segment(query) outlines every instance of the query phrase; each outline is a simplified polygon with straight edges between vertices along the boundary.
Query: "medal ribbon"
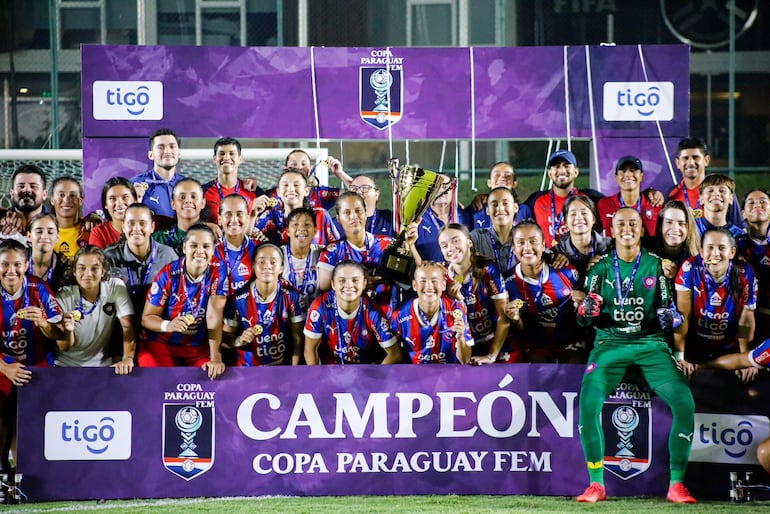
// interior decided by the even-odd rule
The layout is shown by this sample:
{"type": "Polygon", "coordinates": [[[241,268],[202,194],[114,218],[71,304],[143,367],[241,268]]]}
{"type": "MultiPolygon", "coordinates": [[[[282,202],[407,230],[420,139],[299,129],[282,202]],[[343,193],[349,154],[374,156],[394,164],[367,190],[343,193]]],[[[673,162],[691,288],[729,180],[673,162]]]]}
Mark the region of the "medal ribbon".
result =
{"type": "MultiPolygon", "coordinates": [[[[146,284],[146,280],[149,275],[155,260],[157,253],[157,244],[153,241],[151,241],[151,247],[150,258],[148,262],[147,266],[143,275],[141,277],[139,271],[137,271],[137,277],[140,278],[140,284],[142,285],[146,284]]],[[[131,288],[134,289],[136,285],[132,274],[130,268],[128,271],[128,278],[131,288]]],[[[140,264],[140,269],[142,267],[140,264]]]]}
{"type": "MultiPolygon", "coordinates": [[[[14,314],[18,312],[15,306],[15,300],[0,286],[0,292],[2,292],[3,306],[3,328],[7,333],[5,344],[5,348],[14,353],[11,349],[12,335],[19,333],[23,322],[23,318],[14,314]],[[7,312],[5,308],[9,303],[11,316],[6,316],[7,312]],[[15,319],[12,327],[10,323],[11,319],[15,319]]],[[[23,290],[22,299],[23,297],[22,310],[30,306],[29,291],[29,287],[26,279],[24,279],[21,286],[23,290]]]]}
{"type": "Polygon", "coordinates": [[[345,357],[347,353],[345,350],[349,349],[349,345],[345,341],[342,332],[349,333],[352,341],[357,338],[359,321],[362,316],[363,306],[363,302],[359,305],[353,326],[350,332],[346,330],[348,326],[348,320],[341,317],[339,313],[339,309],[336,298],[336,293],[331,292],[330,296],[332,301],[332,306],[334,311],[335,321],[337,325],[338,332],[337,336],[338,340],[338,355],[342,364],[345,364],[345,357]]]}
{"type": "Polygon", "coordinates": [[[97,295],[97,297],[93,303],[90,309],[86,311],[84,306],[82,292],[79,299],[78,311],[82,313],[84,317],[92,313],[95,309],[99,303],[100,295],[97,295]]]}
{"type": "Polygon", "coordinates": [[[495,254],[495,260],[500,268],[501,274],[505,274],[511,270],[514,266],[515,256],[512,246],[509,251],[508,259],[507,260],[507,264],[503,270],[501,255],[501,250],[505,245],[498,240],[494,237],[492,237],[492,229],[490,229],[490,237],[494,254],[495,254]]]}
{"type": "Polygon", "coordinates": [[[205,273],[203,279],[199,282],[195,284],[195,291],[193,295],[189,295],[187,273],[185,269],[182,270],[181,277],[185,298],[184,303],[184,314],[191,314],[197,319],[203,309],[200,300],[204,289],[209,280],[210,268],[208,268],[205,273]],[[191,299],[195,300],[194,304],[198,306],[194,308],[191,299]]]}
{"type": "Polygon", "coordinates": [[[623,290],[621,277],[620,273],[619,262],[617,251],[616,249],[613,253],[617,297],[619,302],[619,307],[622,311],[625,308],[624,303],[633,287],[633,283],[638,269],[639,268],[642,252],[640,251],[635,261],[633,270],[629,280],[628,287],[624,292],[623,290]]]}
{"type": "Polygon", "coordinates": [[[294,267],[290,244],[286,246],[289,269],[289,282],[300,291],[302,295],[306,295],[306,288],[311,265],[312,249],[309,249],[304,268],[303,275],[302,284],[298,286],[297,281],[297,273],[294,267]]]}
{"type": "MultiPolygon", "coordinates": [[[[216,185],[220,199],[220,200],[224,199],[225,194],[224,196],[223,190],[219,181],[218,178],[214,181],[216,185]]],[[[240,185],[240,180],[236,180],[236,183],[233,194],[237,194],[239,193],[240,185]]]]}
{"type": "MultiPolygon", "coordinates": [[[[641,213],[642,205],[641,194],[641,192],[637,201],[636,210],[641,213]]],[[[626,207],[625,203],[622,197],[621,193],[618,193],[618,198],[622,207],[626,207]]],[[[687,196],[685,192],[685,197],[687,196]]]]}
{"type": "MultiPolygon", "coordinates": [[[[550,193],[551,197],[551,229],[554,240],[558,238],[559,234],[558,230],[563,225],[564,212],[562,208],[562,211],[557,218],[556,213],[556,200],[555,193],[552,188],[550,193]]],[[[568,198],[574,195],[576,191],[574,187],[569,193],[567,197],[568,198]]]]}

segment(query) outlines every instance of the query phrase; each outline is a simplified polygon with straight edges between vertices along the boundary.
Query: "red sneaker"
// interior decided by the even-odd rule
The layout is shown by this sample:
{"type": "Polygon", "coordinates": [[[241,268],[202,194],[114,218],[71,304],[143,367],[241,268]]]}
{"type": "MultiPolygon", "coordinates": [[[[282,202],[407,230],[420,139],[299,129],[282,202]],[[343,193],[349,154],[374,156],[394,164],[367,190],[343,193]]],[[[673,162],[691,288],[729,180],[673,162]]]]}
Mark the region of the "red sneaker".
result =
{"type": "Polygon", "coordinates": [[[577,502],[582,502],[595,503],[599,501],[603,501],[607,499],[605,487],[597,482],[592,482],[588,488],[586,489],[584,493],[577,497],[577,502]]]}
{"type": "Polygon", "coordinates": [[[668,490],[667,496],[667,500],[676,503],[696,503],[697,501],[689,492],[685,486],[680,481],[670,486],[668,490]]]}

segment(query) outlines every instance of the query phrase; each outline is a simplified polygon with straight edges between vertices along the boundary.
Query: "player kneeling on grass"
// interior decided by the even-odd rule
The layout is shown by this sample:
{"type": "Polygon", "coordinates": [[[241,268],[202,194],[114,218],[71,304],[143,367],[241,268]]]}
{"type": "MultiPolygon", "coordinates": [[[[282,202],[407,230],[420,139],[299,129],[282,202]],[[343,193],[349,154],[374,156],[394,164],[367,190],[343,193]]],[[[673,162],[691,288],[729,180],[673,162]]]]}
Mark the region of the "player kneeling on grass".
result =
{"type": "MultiPolygon", "coordinates": [[[[710,361],[700,364],[698,368],[708,368],[732,370],[741,370],[751,367],[762,369],[767,369],[770,365],[770,339],[766,339],[759,346],[752,350],[744,352],[727,354],[710,361]]],[[[770,438],[760,443],[757,449],[757,457],[760,463],[767,472],[770,473],[770,438]]]]}
{"type": "Polygon", "coordinates": [[[678,363],[673,360],[664,333],[681,324],[681,316],[671,307],[671,286],[663,271],[662,260],[641,247],[643,224],[640,214],[633,208],[624,207],[615,212],[612,223],[616,249],[601,259],[589,270],[586,278],[587,294],[578,307],[578,323],[583,326],[593,325],[596,329],[595,347],[590,354],[581,387],[579,406],[580,413],[579,430],[591,483],[584,493],[576,498],[580,502],[598,502],[606,499],[603,462],[605,451],[600,416],[605,399],[617,387],[628,367],[636,365],[640,368],[653,391],[666,402],[672,411],[673,419],[668,443],[670,459],[670,483],[667,500],[677,503],[696,503],[682,483],[691,448],[694,425],[694,401],[685,376],[676,366],[684,364],[683,347],[677,354],[678,363]]]}

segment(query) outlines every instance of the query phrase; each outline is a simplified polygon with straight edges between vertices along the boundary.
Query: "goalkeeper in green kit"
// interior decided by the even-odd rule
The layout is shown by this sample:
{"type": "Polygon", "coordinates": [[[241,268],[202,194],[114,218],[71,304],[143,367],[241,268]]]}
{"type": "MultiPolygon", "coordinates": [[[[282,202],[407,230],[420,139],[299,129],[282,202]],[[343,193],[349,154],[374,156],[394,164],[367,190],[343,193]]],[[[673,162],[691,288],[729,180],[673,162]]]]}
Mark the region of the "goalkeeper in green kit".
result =
{"type": "Polygon", "coordinates": [[[616,248],[593,266],[586,276],[587,294],[578,307],[578,321],[583,327],[592,323],[596,330],[595,346],[590,355],[581,386],[579,405],[579,430],[590,479],[590,486],[576,499],[580,502],[598,502],[606,499],[603,464],[605,445],[600,419],[601,410],[607,396],[615,390],[629,366],[639,366],[649,386],[669,405],[674,417],[669,437],[670,479],[667,500],[678,503],[696,503],[682,483],[691,448],[694,425],[694,401],[685,376],[678,366],[687,366],[683,356],[684,348],[678,348],[673,356],[664,333],[681,325],[681,316],[673,306],[670,283],[663,273],[661,259],[641,247],[643,220],[633,207],[623,207],[614,214],[612,225],[616,248]]]}

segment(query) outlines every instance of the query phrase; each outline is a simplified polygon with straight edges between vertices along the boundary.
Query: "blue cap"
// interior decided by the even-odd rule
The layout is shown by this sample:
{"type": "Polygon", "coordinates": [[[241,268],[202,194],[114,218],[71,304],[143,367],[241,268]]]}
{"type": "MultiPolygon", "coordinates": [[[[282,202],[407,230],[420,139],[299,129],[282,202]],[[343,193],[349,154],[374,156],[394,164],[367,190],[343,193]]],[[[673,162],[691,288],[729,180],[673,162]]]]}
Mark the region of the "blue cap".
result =
{"type": "Polygon", "coordinates": [[[625,163],[630,163],[638,169],[643,172],[644,172],[642,163],[640,159],[635,156],[631,155],[626,156],[622,157],[618,160],[615,171],[616,174],[622,168],[625,163]]]}
{"type": "Polygon", "coordinates": [[[553,161],[560,158],[565,160],[569,163],[576,167],[577,167],[577,160],[574,154],[568,150],[562,149],[556,151],[551,154],[548,160],[548,167],[551,167],[553,165],[553,161]]]}

